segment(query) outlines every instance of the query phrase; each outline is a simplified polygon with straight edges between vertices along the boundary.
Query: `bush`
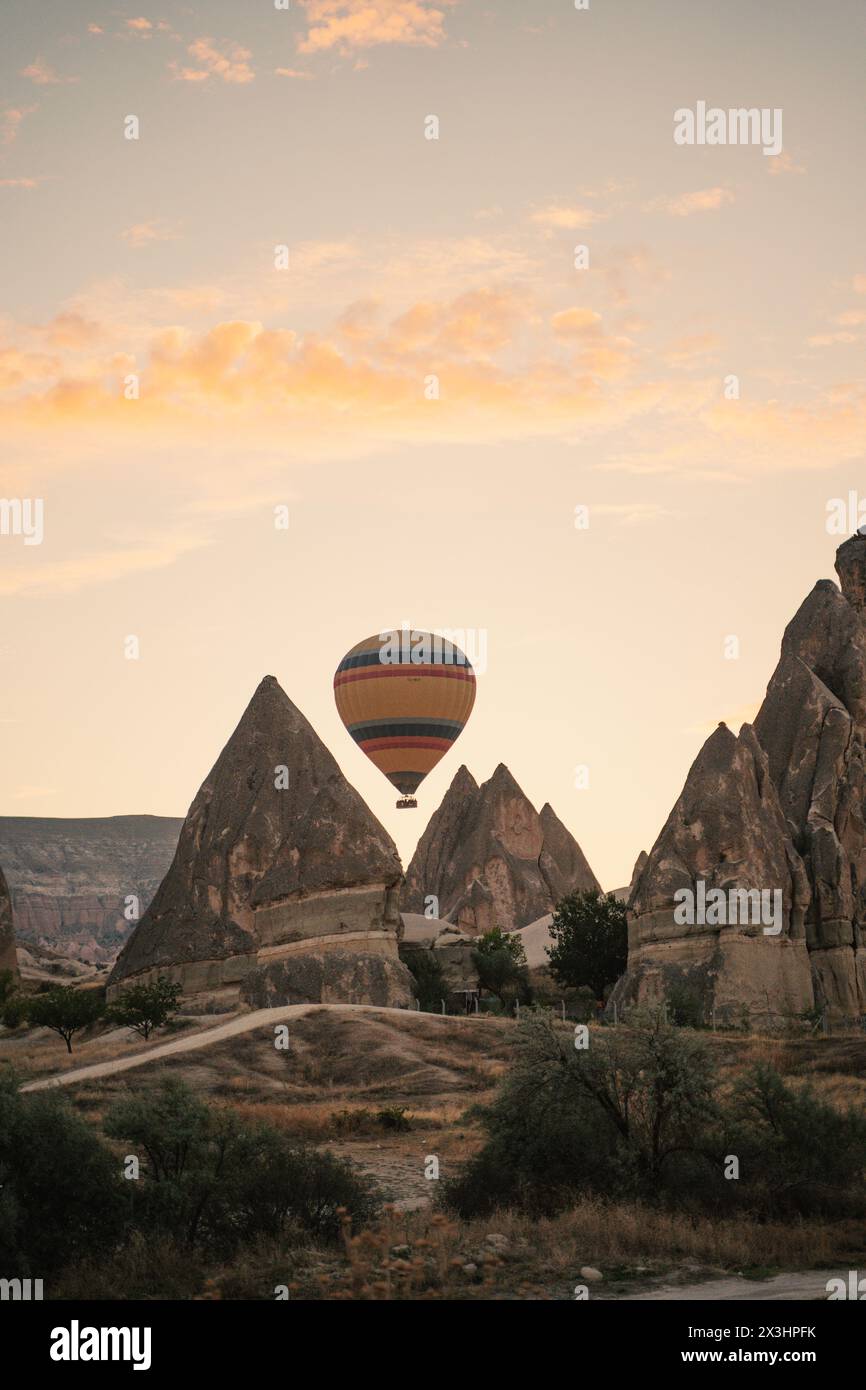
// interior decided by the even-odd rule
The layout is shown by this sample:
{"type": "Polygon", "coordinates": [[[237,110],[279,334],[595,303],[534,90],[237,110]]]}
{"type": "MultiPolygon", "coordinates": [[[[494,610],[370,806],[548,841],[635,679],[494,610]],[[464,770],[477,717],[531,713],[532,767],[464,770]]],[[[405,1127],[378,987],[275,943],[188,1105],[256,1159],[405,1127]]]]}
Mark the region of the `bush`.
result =
{"type": "Polygon", "coordinates": [[[136,1223],[145,1230],[175,1237],[188,1247],[230,1253],[242,1243],[263,1236],[277,1236],[290,1224],[315,1237],[334,1240],[340,1232],[339,1209],[345,1209],[355,1224],[363,1224],[376,1207],[367,1185],[340,1159],[293,1144],[280,1132],[266,1125],[243,1125],[232,1112],[214,1109],[196,1098],[185,1085],[169,1078],[155,1093],[131,1097],[116,1104],[105,1119],[105,1132],[138,1148],[142,1162],[142,1179],[135,1185],[136,1223]]]}
{"type": "Polygon", "coordinates": [[[12,994],[5,999],[2,1010],[2,1021],[5,1027],[16,1030],[26,1020],[26,1010],[24,997],[19,994],[12,994]]]}
{"type": "Polygon", "coordinates": [[[64,1101],[52,1092],[22,1095],[13,1077],[0,1079],[0,1270],[4,1277],[48,1278],[69,1262],[106,1253],[125,1236],[127,1210],[118,1160],[85,1122],[64,1101]]]}
{"type": "Polygon", "coordinates": [[[406,1132],[412,1129],[410,1120],[404,1107],[393,1105],[379,1111],[376,1118],[379,1124],[383,1129],[394,1132],[406,1132]]]}
{"type": "Polygon", "coordinates": [[[554,1213],[584,1194],[706,1212],[750,1211],[761,1219],[784,1213],[822,1212],[856,1216],[864,1209],[862,1181],[866,1160],[866,1119],[852,1112],[840,1113],[816,1099],[808,1090],[795,1091],[770,1067],[755,1068],[724,1096],[708,1041],[663,1022],[660,1016],[632,1015],[629,1025],[616,1030],[591,1030],[589,1048],[576,1050],[573,1039],[544,1014],[530,1016],[519,1029],[516,1059],[484,1117],[488,1138],[482,1150],[442,1192],[443,1200],[465,1218],[486,1215],[497,1206],[516,1206],[538,1213],[554,1213]],[[731,1157],[739,1159],[739,1178],[728,1177],[731,1157]]]}

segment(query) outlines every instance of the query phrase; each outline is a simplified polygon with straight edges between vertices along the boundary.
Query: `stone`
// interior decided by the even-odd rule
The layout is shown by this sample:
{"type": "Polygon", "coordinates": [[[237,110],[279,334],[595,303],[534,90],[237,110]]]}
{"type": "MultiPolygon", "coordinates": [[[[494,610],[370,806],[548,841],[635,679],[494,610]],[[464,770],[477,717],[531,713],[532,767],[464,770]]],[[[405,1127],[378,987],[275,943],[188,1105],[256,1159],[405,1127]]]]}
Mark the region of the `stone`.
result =
{"type": "Polygon", "coordinates": [[[580,1277],[587,1282],[598,1282],[603,1281],[604,1275],[596,1268],[588,1265],[580,1268],[580,1277]]]}
{"type": "Polygon", "coordinates": [[[407,873],[401,907],[408,913],[422,913],[430,896],[437,900],[438,916],[455,924],[460,931],[475,937],[497,926],[510,933],[550,913],[558,900],[568,892],[599,886],[577,842],[547,804],[537,813],[506,767],[500,763],[490,780],[479,787],[465,767],[459,769],[441,804],[422,834],[407,873]]]}
{"type": "Polygon", "coordinates": [[[608,1006],[660,1001],[678,987],[692,995],[707,1022],[739,1023],[743,1013],[754,1022],[765,1023],[801,1013],[814,1005],[804,923],[811,895],[804,866],[791,840],[765,753],[750,725],[744,725],[738,737],[723,724],[705,742],[690,770],[682,792],[635,881],[629,901],[629,947],[627,972],[615,988],[608,1006]],[[767,936],[760,921],[698,921],[683,923],[677,915],[678,894],[685,890],[695,895],[717,889],[728,895],[735,889],[781,892],[781,932],[767,936]]]}
{"type": "Polygon", "coordinates": [[[0,817],[0,861],[4,866],[12,898],[19,944],[49,950],[89,965],[112,965],[137,923],[125,914],[133,906],[142,916],[171,864],[183,820],[142,814],[92,818],[0,817]]]}
{"type": "Polygon", "coordinates": [[[0,973],[10,971],[15,979],[18,980],[18,965],[11,895],[2,869],[0,869],[0,973]]]}
{"type": "Polygon", "coordinates": [[[246,999],[402,1003],[411,997],[411,977],[398,958],[400,862],[393,841],[344,777],[332,755],[271,675],[260,683],[238,725],[194,799],[181,830],[175,857],[149,908],[118,959],[109,981],[109,999],[126,980],[152,980],[163,974],[180,982],[185,993],[228,989],[246,999]]]}

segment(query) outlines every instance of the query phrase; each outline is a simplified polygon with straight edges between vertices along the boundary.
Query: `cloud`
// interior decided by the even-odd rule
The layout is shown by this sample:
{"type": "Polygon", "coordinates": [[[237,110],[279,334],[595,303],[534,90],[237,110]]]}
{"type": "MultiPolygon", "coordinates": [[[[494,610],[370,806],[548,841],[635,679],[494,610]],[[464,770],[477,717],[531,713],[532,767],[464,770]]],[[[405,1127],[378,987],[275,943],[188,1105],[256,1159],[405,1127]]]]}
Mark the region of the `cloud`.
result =
{"type": "Polygon", "coordinates": [[[139,249],[155,242],[164,242],[178,239],[179,234],[163,221],[157,220],[135,224],[121,231],[121,237],[131,249],[139,249]]]}
{"type": "Polygon", "coordinates": [[[101,35],[104,33],[104,29],[96,23],[89,23],[86,31],[92,35],[101,35]]]}
{"type": "Polygon", "coordinates": [[[0,188],[22,188],[30,190],[35,189],[40,183],[44,181],[44,176],[38,176],[34,177],[21,177],[0,179],[0,188]]]}
{"type": "Polygon", "coordinates": [[[661,197],[653,200],[644,207],[647,212],[665,212],[672,216],[685,217],[700,212],[717,210],[735,200],[735,195],[728,189],[718,186],[688,193],[672,198],[661,197]]]}
{"type": "Polygon", "coordinates": [[[276,75],[289,78],[301,80],[313,80],[313,74],[304,71],[291,68],[279,67],[274,70],[276,75]]]}
{"type": "Polygon", "coordinates": [[[533,223],[555,229],[576,229],[589,226],[607,216],[595,210],[574,206],[565,206],[558,204],[551,204],[534,210],[530,218],[533,223]]]}
{"type": "Polygon", "coordinates": [[[86,554],[53,561],[39,555],[39,563],[24,562],[19,565],[9,564],[0,575],[0,595],[9,596],[44,592],[71,593],[94,584],[117,581],[136,574],[170,566],[183,556],[213,544],[213,537],[205,528],[188,525],[162,528],[138,544],[92,551],[86,554]]]}
{"type": "Polygon", "coordinates": [[[434,47],[446,41],[443,7],[455,5],[458,0],[438,0],[438,4],[425,0],[299,0],[307,15],[308,31],[297,43],[298,52],[309,54],[335,49],[344,54],[354,50],[384,44],[393,44],[434,47]]]}
{"type": "Polygon", "coordinates": [[[210,37],[195,40],[188,46],[187,52],[200,66],[194,68],[181,66],[173,61],[168,65],[176,80],[199,83],[206,81],[215,76],[230,84],[245,84],[254,80],[255,74],[250,65],[251,51],[227,40],[219,48],[210,37]]]}
{"type": "Polygon", "coordinates": [[[635,502],[626,504],[589,504],[590,521],[594,516],[610,516],[624,526],[631,527],[645,524],[677,515],[659,503],[653,502],[635,502]]]}
{"type": "Polygon", "coordinates": [[[767,171],[772,176],[777,176],[788,173],[801,175],[806,173],[806,166],[798,165],[788,151],[782,151],[779,155],[768,157],[767,162],[767,171]]]}
{"type": "Polygon", "coordinates": [[[705,332],[700,334],[687,335],[675,341],[664,355],[665,362],[671,366],[692,366],[705,365],[701,360],[718,348],[721,340],[714,333],[705,332]]]}
{"type": "Polygon", "coordinates": [[[47,63],[41,57],[37,57],[32,63],[20,71],[19,75],[28,79],[37,85],[55,85],[78,82],[78,77],[65,77],[60,75],[47,63]]]}
{"type": "Polygon", "coordinates": [[[33,113],[39,108],[35,105],[24,107],[7,107],[0,115],[0,144],[8,146],[12,144],[16,139],[21,125],[26,116],[33,113]]]}
{"type": "Polygon", "coordinates": [[[866,294],[866,274],[856,274],[853,278],[852,283],[852,287],[855,293],[860,294],[866,294]]]}
{"type": "Polygon", "coordinates": [[[153,29],[153,24],[146,17],[137,17],[126,20],[127,28],[135,32],[145,34],[153,29]]]}

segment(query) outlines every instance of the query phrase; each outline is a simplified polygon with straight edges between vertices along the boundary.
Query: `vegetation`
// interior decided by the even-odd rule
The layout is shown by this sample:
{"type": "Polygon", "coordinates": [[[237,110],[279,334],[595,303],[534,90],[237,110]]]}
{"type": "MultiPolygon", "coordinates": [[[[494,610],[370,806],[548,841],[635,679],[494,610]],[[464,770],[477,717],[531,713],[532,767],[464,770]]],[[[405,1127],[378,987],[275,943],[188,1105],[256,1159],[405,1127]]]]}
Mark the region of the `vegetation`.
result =
{"type": "Polygon", "coordinates": [[[415,994],[421,1010],[425,1012],[440,1012],[442,1000],[447,997],[448,988],[445,982],[442,967],[432,951],[424,949],[406,952],[405,960],[415,981],[415,994]]]}
{"type": "Polygon", "coordinates": [[[562,988],[590,987],[598,1001],[603,999],[606,992],[626,969],[627,957],[626,907],[611,894],[603,895],[596,889],[569,894],[556,905],[550,929],[555,944],[547,950],[552,976],[562,988]]]}
{"type": "Polygon", "coordinates": [[[722,1089],[713,1050],[705,1037],[674,1028],[659,1016],[634,1016],[631,1026],[588,1033],[589,1046],[580,1047],[541,1012],[522,1023],[516,1060],[486,1114],[487,1142],[458,1179],[444,1189],[446,1202],[464,1218],[510,1205],[545,1214],[562,1210],[583,1195],[724,1215],[747,1209],[761,1219],[819,1214],[850,1217],[866,1210],[861,1187],[866,1158],[866,1117],[854,1110],[837,1111],[805,1088],[795,1088],[766,1063],[749,1068],[732,1088],[722,1089]]]}
{"type": "Polygon", "coordinates": [[[498,998],[507,1012],[513,1012],[516,1003],[528,1004],[532,998],[524,946],[518,935],[503,933],[499,927],[495,927],[480,937],[472,953],[472,960],[478,974],[480,988],[487,990],[498,998]]]}
{"type": "Polygon", "coordinates": [[[166,978],[160,977],[155,983],[148,985],[135,985],[123,990],[119,998],[105,1013],[108,1021],[131,1029],[146,1041],[154,1030],[164,1025],[177,1010],[182,991],[180,985],[169,982],[166,978]]]}
{"type": "Polygon", "coordinates": [[[72,1039],[75,1033],[90,1027],[105,1013],[105,1004],[100,992],[65,986],[53,986],[46,992],[26,999],[24,1005],[24,1016],[32,1025],[45,1027],[59,1034],[65,1041],[68,1053],[72,1054],[72,1039]]]}

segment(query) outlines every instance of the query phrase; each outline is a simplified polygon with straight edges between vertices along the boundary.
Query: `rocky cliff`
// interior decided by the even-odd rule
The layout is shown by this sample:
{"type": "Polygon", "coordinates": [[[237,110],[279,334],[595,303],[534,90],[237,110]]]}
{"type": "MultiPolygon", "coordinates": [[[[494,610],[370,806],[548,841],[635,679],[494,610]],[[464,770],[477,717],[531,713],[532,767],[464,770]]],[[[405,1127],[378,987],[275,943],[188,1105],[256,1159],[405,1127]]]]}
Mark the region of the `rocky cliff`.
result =
{"type": "Polygon", "coordinates": [[[744,725],[738,738],[722,724],[705,743],[690,770],[682,792],[634,883],[629,903],[629,949],[627,973],[613,995],[619,1005],[665,999],[692,1000],[708,1021],[714,1013],[719,1023],[772,1022],[774,1016],[795,1015],[812,1007],[813,999],[804,923],[811,895],[805,869],[788,832],[766,755],[749,725],[744,725]]]}
{"type": "Polygon", "coordinates": [[[408,869],[402,903],[406,912],[424,912],[427,898],[434,897],[433,914],[454,923],[463,933],[480,934],[497,925],[508,932],[520,928],[550,912],[558,899],[570,891],[600,886],[578,844],[547,803],[539,814],[504,765],[499,765],[490,780],[479,786],[465,767],[461,767],[423,834],[408,869]]]}
{"type": "Polygon", "coordinates": [[[148,906],[172,859],[182,822],[180,818],[133,815],[82,819],[27,817],[0,817],[0,862],[5,866],[15,914],[18,942],[56,951],[89,964],[112,963],[133,929],[136,906],[128,901],[135,897],[139,917],[148,906]]]}
{"type": "Polygon", "coordinates": [[[17,977],[18,969],[15,935],[13,920],[12,902],[2,869],[0,869],[0,973],[10,971],[17,977]]]}
{"type": "Polygon", "coordinates": [[[242,990],[251,1001],[284,1002],[339,997],[351,1002],[407,1003],[412,990],[408,973],[398,960],[400,862],[393,842],[345,778],[328,750],[273,677],[263,679],[239,723],[193,801],[181,831],[175,857],[148,910],[119,957],[109,982],[112,992],[128,978],[148,979],[162,973],[179,980],[187,993],[215,989],[242,990]],[[325,960],[336,949],[350,958],[325,960]]]}
{"type": "Polygon", "coordinates": [[[662,996],[683,985],[699,996],[706,1010],[735,1011],[737,998],[750,1014],[780,1019],[817,1006],[838,1022],[854,1022],[866,1013],[866,537],[857,534],[840,546],[835,563],[842,590],[829,580],[819,581],[784,632],[780,659],[753,728],[745,725],[738,739],[722,728],[710,738],[691,769],[683,792],[631,889],[628,965],[615,997],[624,1001],[662,996]],[[737,922],[692,924],[678,919],[675,895],[684,888],[696,894],[713,888],[781,893],[781,931],[772,934],[737,922]]]}

